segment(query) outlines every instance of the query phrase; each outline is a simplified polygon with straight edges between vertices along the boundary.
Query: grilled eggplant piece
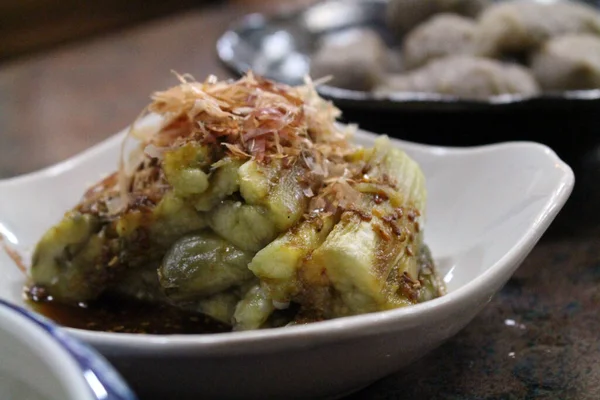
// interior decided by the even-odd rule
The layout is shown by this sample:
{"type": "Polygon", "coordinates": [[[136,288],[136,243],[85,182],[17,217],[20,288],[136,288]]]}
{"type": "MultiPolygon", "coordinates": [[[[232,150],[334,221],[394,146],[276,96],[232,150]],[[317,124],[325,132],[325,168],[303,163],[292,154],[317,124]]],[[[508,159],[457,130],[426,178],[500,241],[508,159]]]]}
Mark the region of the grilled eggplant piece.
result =
{"type": "MultiPolygon", "coordinates": [[[[166,193],[155,205],[152,198],[136,193],[138,201],[123,212],[113,216],[108,215],[108,207],[119,195],[113,188],[100,185],[93,189],[84,200],[75,210],[68,212],[60,223],[48,231],[36,247],[32,261],[31,279],[34,284],[46,287],[56,301],[75,303],[93,300],[106,291],[113,292],[142,300],[158,301],[162,298],[156,278],[156,271],[165,253],[176,240],[187,233],[199,230],[207,226],[206,218],[173,191],[166,193]],[[148,279],[149,269],[154,279],[148,279]]],[[[164,184],[157,181],[152,184],[164,184]]]]}
{"type": "Polygon", "coordinates": [[[258,329],[262,327],[271,315],[275,308],[273,301],[260,285],[256,285],[249,290],[241,301],[237,305],[233,317],[233,325],[235,330],[247,330],[258,329]]]}
{"type": "Polygon", "coordinates": [[[420,212],[426,201],[425,180],[417,164],[403,152],[392,147],[388,139],[384,137],[377,140],[374,150],[369,154],[361,154],[367,157],[362,171],[366,172],[364,181],[344,188],[354,199],[350,208],[342,212],[338,223],[332,227],[333,216],[329,216],[318,222],[307,221],[276,240],[256,255],[249,267],[261,280],[271,298],[279,302],[298,302],[309,306],[305,312],[313,313],[312,317],[330,318],[397,307],[415,302],[418,296],[418,283],[419,274],[417,257],[421,246],[419,230],[420,212]],[[414,284],[415,290],[407,291],[400,287],[407,281],[414,284]]]}
{"type": "Polygon", "coordinates": [[[226,158],[213,170],[210,179],[210,183],[206,191],[204,192],[194,200],[194,207],[199,211],[210,211],[220,203],[224,199],[239,191],[239,177],[238,170],[242,163],[238,160],[226,158]]]}
{"type": "Polygon", "coordinates": [[[158,271],[160,283],[168,297],[177,301],[206,297],[227,290],[234,286],[239,286],[254,276],[247,266],[253,255],[236,248],[212,233],[206,232],[200,232],[185,236],[176,242],[166,254],[158,271]]]}
{"type": "Polygon", "coordinates": [[[193,310],[208,316],[226,325],[230,325],[237,305],[240,301],[241,297],[238,290],[231,291],[225,291],[202,299],[197,302],[193,310]]]}
{"type": "Polygon", "coordinates": [[[82,214],[75,212],[71,212],[66,215],[63,220],[44,235],[38,244],[33,255],[31,274],[36,283],[47,287],[54,298],[60,301],[84,301],[97,297],[104,288],[107,278],[105,268],[97,268],[102,261],[102,251],[105,240],[103,236],[98,234],[101,226],[100,220],[91,215],[82,214]]]}
{"type": "Polygon", "coordinates": [[[248,267],[264,284],[265,289],[272,300],[281,303],[289,303],[302,289],[302,284],[298,279],[299,270],[307,257],[324,242],[334,225],[334,219],[331,215],[322,220],[315,218],[305,221],[278,238],[256,254],[248,267]]]}
{"type": "Polygon", "coordinates": [[[334,123],[339,113],[332,105],[319,98],[311,84],[296,89],[249,75],[235,82],[219,82],[212,78],[202,83],[183,80],[180,86],[155,94],[150,110],[164,117],[164,124],[156,133],[132,133],[140,142],[138,153],[132,153],[134,169],[124,167],[87,191],[80,203],[43,236],[35,249],[29,284],[44,287],[53,300],[65,303],[92,301],[107,292],[148,302],[165,303],[190,311],[206,314],[236,330],[267,328],[399,307],[441,295],[442,290],[423,242],[422,229],[426,198],[424,176],[416,163],[402,151],[394,148],[386,136],[378,139],[373,149],[354,147],[348,140],[348,133],[334,123]]]}

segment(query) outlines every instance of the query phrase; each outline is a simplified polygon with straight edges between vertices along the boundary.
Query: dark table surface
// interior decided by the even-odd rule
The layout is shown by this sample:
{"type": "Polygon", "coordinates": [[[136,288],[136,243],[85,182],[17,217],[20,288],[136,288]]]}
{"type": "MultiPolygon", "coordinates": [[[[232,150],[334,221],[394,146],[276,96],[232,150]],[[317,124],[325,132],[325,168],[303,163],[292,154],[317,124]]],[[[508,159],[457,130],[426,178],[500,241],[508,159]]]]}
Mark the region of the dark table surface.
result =
{"type": "MultiPolygon", "coordinates": [[[[547,143],[575,169],[576,183],[573,195],[550,229],[506,286],[465,329],[420,361],[352,396],[359,399],[600,399],[600,107],[593,105],[585,109],[545,110],[506,113],[440,114],[396,113],[385,115],[357,110],[344,110],[347,118],[375,131],[423,142],[456,145],[468,145],[507,140],[534,140],[547,143]]],[[[114,34],[0,66],[0,179],[39,169],[73,155],[124,128],[146,104],[152,91],[165,88],[177,83],[170,70],[190,73],[200,79],[212,73],[224,78],[230,75],[218,61],[214,49],[215,40],[233,19],[265,5],[252,2],[243,6],[238,3],[213,5],[114,34]]]]}

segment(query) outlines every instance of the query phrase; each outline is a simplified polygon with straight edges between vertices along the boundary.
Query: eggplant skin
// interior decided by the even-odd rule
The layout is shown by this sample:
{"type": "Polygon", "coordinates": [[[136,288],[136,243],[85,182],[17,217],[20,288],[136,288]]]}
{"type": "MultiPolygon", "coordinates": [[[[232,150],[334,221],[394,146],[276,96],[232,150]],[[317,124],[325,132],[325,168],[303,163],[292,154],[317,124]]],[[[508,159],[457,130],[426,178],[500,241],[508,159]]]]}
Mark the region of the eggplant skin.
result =
{"type": "Polygon", "coordinates": [[[184,236],[175,243],[166,254],[158,271],[159,281],[167,296],[175,301],[183,301],[205,297],[225,291],[235,286],[239,286],[254,276],[247,266],[252,257],[252,253],[244,252],[213,233],[204,231],[184,236]]]}

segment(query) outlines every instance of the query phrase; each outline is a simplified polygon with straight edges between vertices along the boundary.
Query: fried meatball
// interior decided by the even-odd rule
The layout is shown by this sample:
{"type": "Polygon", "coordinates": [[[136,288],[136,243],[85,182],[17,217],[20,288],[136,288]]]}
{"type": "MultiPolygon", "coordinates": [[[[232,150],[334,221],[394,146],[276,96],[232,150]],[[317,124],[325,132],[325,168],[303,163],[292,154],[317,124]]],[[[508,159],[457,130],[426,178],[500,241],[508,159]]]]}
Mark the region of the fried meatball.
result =
{"type": "Polygon", "coordinates": [[[405,40],[403,50],[403,59],[404,65],[408,68],[413,68],[421,66],[433,59],[439,58],[451,55],[472,54],[474,50],[474,42],[477,30],[477,26],[474,20],[448,13],[444,13],[433,17],[425,22],[421,24],[409,33],[405,40]]]}
{"type": "Polygon", "coordinates": [[[549,41],[533,55],[531,65],[534,75],[544,90],[572,90],[600,88],[600,37],[589,35],[566,35],[549,41]]]}
{"type": "Polygon", "coordinates": [[[513,64],[507,64],[494,60],[470,56],[453,56],[432,61],[425,66],[406,74],[394,75],[389,76],[385,83],[379,86],[377,90],[380,93],[407,92],[420,92],[445,94],[467,99],[484,99],[494,95],[509,94],[532,95],[538,92],[538,85],[527,69],[513,64]]]}
{"type": "Polygon", "coordinates": [[[389,29],[397,35],[402,36],[411,30],[419,24],[437,13],[449,12],[470,17],[476,17],[485,7],[489,5],[490,0],[389,0],[386,10],[386,22],[389,29]]]}
{"type": "Polygon", "coordinates": [[[357,28],[326,36],[322,41],[312,59],[310,73],[312,77],[316,79],[327,76],[332,76],[332,80],[327,84],[337,87],[355,90],[368,91],[380,82],[388,63],[388,56],[386,46],[378,34],[371,30],[357,28]]]}
{"type": "Polygon", "coordinates": [[[586,33],[600,35],[600,13],[590,6],[577,2],[562,1],[554,3],[544,3],[525,0],[514,0],[494,4],[484,11],[480,18],[480,38],[478,45],[481,54],[496,56],[508,53],[523,53],[535,49],[551,38],[567,34],[586,33]]]}

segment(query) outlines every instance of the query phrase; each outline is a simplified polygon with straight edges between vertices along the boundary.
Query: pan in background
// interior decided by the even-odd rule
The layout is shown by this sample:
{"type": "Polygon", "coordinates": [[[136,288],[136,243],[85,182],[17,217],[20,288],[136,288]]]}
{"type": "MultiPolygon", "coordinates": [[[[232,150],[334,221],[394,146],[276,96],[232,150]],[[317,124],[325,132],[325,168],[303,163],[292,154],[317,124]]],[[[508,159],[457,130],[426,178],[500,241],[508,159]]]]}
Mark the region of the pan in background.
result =
{"type": "MultiPolygon", "coordinates": [[[[293,85],[302,83],[310,68],[310,58],[316,43],[324,36],[352,28],[368,28],[376,30],[389,47],[395,46],[391,33],[387,29],[384,19],[386,0],[327,0],[297,11],[271,16],[252,14],[233,24],[220,38],[217,43],[218,56],[233,72],[241,74],[250,69],[263,76],[293,85]]],[[[335,102],[340,108],[365,109],[380,111],[479,111],[529,109],[554,109],[593,103],[600,105],[600,89],[547,93],[528,97],[519,95],[498,95],[485,100],[467,100],[441,94],[404,92],[384,94],[338,88],[324,84],[318,88],[321,95],[335,102]]],[[[586,0],[588,4],[600,7],[600,1],[586,0]]]]}

